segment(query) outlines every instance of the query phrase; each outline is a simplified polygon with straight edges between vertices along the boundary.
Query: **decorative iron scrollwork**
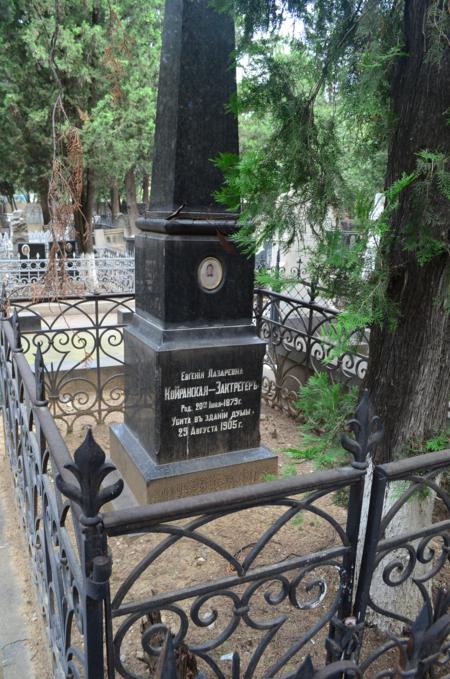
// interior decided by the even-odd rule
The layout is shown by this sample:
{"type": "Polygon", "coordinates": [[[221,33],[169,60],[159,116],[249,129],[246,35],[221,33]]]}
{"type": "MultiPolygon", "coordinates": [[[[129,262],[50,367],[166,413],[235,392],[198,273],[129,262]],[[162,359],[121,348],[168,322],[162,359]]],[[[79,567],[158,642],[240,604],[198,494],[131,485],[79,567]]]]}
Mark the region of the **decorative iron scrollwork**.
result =
{"type": "Polygon", "coordinates": [[[254,314],[259,336],[268,343],[264,363],[262,397],[270,405],[280,409],[294,416],[298,414],[296,407],[299,388],[307,379],[310,374],[327,371],[333,381],[349,384],[360,384],[367,370],[369,336],[366,329],[357,329],[349,339],[351,349],[336,357],[336,346],[337,342],[335,327],[339,312],[326,300],[311,299],[309,295],[298,292],[289,296],[276,293],[269,290],[256,290],[255,295],[254,314]]]}

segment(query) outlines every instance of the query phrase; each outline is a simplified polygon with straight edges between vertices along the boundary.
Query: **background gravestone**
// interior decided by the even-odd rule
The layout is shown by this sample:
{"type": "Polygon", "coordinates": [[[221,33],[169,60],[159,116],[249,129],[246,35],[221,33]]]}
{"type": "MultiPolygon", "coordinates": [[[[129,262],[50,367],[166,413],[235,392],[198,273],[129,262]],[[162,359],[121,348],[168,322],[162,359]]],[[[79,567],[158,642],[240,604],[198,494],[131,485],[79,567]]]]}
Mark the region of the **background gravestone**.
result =
{"type": "Polygon", "coordinates": [[[27,225],[40,226],[44,225],[42,209],[40,203],[29,203],[26,205],[25,216],[25,220],[27,225]]]}
{"type": "Polygon", "coordinates": [[[236,91],[235,70],[229,62],[234,46],[234,25],[230,17],[210,9],[207,0],[167,0],[166,4],[161,61],[150,210],[136,224],[144,232],[135,237],[136,279],[136,312],[130,325],[125,330],[125,423],[112,426],[111,456],[140,502],[150,502],[260,481],[266,473],[277,472],[277,457],[260,444],[259,423],[264,343],[258,338],[252,320],[254,261],[238,252],[228,237],[236,230],[236,216],[223,212],[212,196],[222,183],[222,176],[211,160],[221,152],[238,153],[237,119],[225,108],[236,91]]]}

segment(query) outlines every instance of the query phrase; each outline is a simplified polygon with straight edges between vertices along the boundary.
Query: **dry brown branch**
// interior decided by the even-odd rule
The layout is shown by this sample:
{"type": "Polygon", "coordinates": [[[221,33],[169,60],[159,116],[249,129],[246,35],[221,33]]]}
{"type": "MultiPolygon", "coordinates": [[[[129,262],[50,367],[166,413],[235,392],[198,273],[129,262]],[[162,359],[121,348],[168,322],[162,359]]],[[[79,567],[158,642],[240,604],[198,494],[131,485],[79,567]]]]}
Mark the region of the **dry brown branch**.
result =
{"type": "Polygon", "coordinates": [[[53,242],[49,254],[47,271],[41,280],[32,286],[32,297],[34,301],[47,297],[55,299],[72,295],[85,295],[85,286],[83,282],[73,280],[67,270],[65,248],[60,248],[59,243],[64,243],[67,234],[72,227],[74,215],[77,211],[81,211],[81,197],[83,185],[83,149],[80,137],[80,131],[70,123],[63,106],[62,98],[59,94],[53,108],[52,119],[53,149],[52,171],[49,185],[48,200],[51,218],[50,227],[53,242]]]}
{"type": "Polygon", "coordinates": [[[118,103],[123,97],[121,83],[123,76],[124,67],[123,60],[130,60],[131,54],[128,43],[130,40],[130,36],[126,35],[124,29],[122,21],[110,5],[109,10],[109,44],[105,51],[102,61],[102,65],[106,67],[107,76],[111,84],[111,93],[114,103],[118,103]]]}

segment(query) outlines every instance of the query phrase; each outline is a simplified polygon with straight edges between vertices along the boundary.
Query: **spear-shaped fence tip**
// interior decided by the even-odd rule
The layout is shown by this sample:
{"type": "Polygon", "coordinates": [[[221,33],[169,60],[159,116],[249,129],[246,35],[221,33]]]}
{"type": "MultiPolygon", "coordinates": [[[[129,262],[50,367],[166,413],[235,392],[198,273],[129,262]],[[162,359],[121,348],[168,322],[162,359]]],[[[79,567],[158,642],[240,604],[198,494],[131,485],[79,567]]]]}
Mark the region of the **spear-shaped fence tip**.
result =
{"type": "Polygon", "coordinates": [[[90,427],[83,442],[74,453],[74,462],[64,465],[66,469],[72,473],[78,482],[78,486],[68,482],[59,474],[56,478],[56,484],[60,492],[79,505],[82,510],[85,521],[92,524],[92,520],[100,520],[99,511],[104,504],[113,500],[119,496],[125,484],[121,478],[109,486],[101,487],[105,477],[117,469],[114,465],[106,461],[105,453],[95,440],[90,427]]]}
{"type": "Polygon", "coordinates": [[[352,438],[346,433],[341,434],[341,443],[344,449],[351,453],[353,457],[352,466],[359,469],[363,469],[368,466],[368,462],[367,458],[382,439],[384,433],[384,429],[379,417],[375,414],[368,390],[364,389],[362,396],[356,409],[354,417],[346,423],[348,428],[353,432],[354,438],[352,438]]]}

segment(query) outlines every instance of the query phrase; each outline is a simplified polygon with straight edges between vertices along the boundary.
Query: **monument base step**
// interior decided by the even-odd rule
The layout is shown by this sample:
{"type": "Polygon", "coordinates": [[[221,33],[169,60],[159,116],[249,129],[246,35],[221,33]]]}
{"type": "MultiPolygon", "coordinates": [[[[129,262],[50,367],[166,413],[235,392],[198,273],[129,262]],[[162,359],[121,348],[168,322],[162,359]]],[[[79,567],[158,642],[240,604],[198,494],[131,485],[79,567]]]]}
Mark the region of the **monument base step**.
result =
{"type": "Polygon", "coordinates": [[[158,464],[153,461],[147,452],[124,424],[113,424],[110,429],[110,457],[126,481],[131,491],[140,504],[148,504],[206,493],[249,484],[262,482],[267,474],[276,475],[278,471],[278,459],[275,453],[264,446],[164,464],[158,464]]]}

